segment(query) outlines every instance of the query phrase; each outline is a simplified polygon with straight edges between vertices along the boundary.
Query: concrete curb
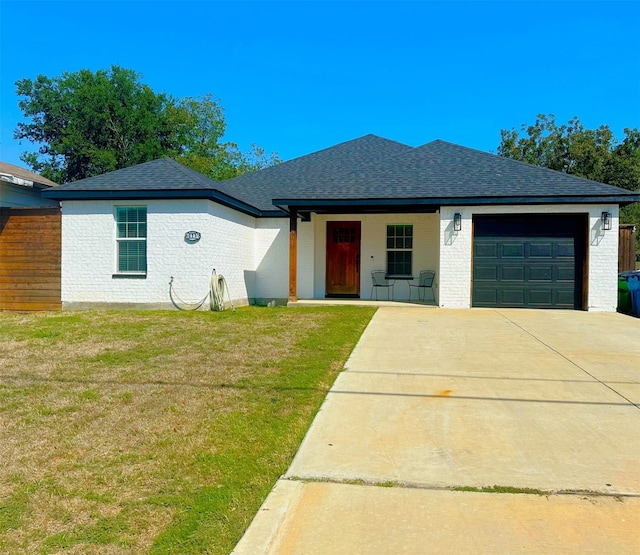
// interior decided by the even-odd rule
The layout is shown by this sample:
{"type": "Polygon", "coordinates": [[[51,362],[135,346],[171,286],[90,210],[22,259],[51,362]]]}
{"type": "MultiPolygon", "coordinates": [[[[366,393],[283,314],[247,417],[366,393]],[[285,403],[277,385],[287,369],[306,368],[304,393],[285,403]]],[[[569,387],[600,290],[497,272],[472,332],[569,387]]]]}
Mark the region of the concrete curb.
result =
{"type": "Polygon", "coordinates": [[[286,526],[287,518],[295,514],[302,492],[303,482],[287,480],[279,480],[276,484],[259,510],[244,536],[231,553],[233,555],[253,555],[272,552],[276,548],[286,526]]]}

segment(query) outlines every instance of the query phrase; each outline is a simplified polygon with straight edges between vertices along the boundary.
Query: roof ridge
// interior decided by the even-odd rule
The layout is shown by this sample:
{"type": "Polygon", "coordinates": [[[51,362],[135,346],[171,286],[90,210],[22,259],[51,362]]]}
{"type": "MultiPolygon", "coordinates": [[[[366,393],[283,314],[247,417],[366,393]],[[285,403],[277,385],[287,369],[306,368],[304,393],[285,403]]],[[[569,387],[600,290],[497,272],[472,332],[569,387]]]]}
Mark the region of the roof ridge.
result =
{"type": "Polygon", "coordinates": [[[486,155],[493,156],[497,156],[496,154],[467,146],[440,139],[435,139],[415,148],[419,149],[431,145],[440,144],[474,152],[486,155]]]}
{"type": "Polygon", "coordinates": [[[186,176],[190,178],[194,182],[199,185],[203,185],[203,180],[207,186],[204,188],[217,189],[213,186],[216,182],[207,176],[177,161],[171,157],[166,156],[161,159],[169,162],[177,169],[186,176]]]}
{"type": "MultiPolygon", "coordinates": [[[[410,155],[415,151],[417,147],[412,147],[403,143],[400,143],[396,141],[384,139],[406,147],[410,150],[399,152],[386,155],[373,161],[372,160],[372,164],[389,163],[410,155]]],[[[352,176],[362,172],[362,169],[355,169],[344,173],[346,177],[347,176],[352,176]]],[[[383,139],[383,137],[377,137],[383,139]]]]}
{"type": "MultiPolygon", "coordinates": [[[[251,173],[255,174],[260,173],[264,174],[265,172],[270,173],[274,171],[282,171],[283,166],[285,169],[294,163],[299,163],[304,160],[317,158],[320,155],[327,152],[361,140],[367,138],[373,138],[413,149],[414,148],[409,145],[370,133],[365,135],[330,146],[321,149],[316,151],[301,155],[279,163],[251,173]]],[[[245,174],[220,181],[219,183],[229,183],[237,179],[241,179],[249,174],[245,174]]]]}
{"type": "Polygon", "coordinates": [[[359,138],[370,137],[368,136],[374,137],[378,139],[382,139],[388,142],[394,143],[403,146],[411,148],[415,148],[410,145],[403,143],[399,141],[371,133],[370,133],[359,138]]]}

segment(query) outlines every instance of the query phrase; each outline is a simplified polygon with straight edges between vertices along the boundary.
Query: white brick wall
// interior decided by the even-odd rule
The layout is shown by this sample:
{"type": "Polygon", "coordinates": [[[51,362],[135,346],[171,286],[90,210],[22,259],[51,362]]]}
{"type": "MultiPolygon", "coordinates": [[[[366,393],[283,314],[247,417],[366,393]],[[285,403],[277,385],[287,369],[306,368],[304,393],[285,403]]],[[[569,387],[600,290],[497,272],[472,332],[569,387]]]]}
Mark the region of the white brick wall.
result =
{"type": "MultiPolygon", "coordinates": [[[[169,282],[172,275],[176,293],[186,302],[198,301],[206,294],[212,269],[225,276],[234,302],[281,300],[288,298],[289,218],[256,219],[207,200],[150,200],[146,202],[66,201],[62,202],[62,301],[68,307],[96,304],[126,305],[131,304],[170,307],[169,282]],[[148,270],[146,279],[113,279],[116,269],[115,206],[147,205],[148,219],[148,270]],[[190,230],[199,231],[203,236],[197,244],[189,244],[184,241],[184,233],[190,230]]],[[[361,299],[371,298],[371,270],[386,268],[386,224],[410,224],[414,226],[413,268],[415,276],[423,269],[436,269],[436,296],[441,307],[467,308],[471,303],[472,219],[474,214],[550,213],[589,213],[588,276],[588,310],[615,311],[617,303],[618,208],[614,206],[553,205],[549,206],[459,207],[444,207],[439,214],[401,214],[313,216],[311,222],[298,222],[298,295],[300,299],[325,297],[326,221],[361,221],[361,299]],[[600,214],[604,210],[612,212],[612,230],[604,233],[600,231],[600,214]],[[456,211],[462,214],[462,231],[452,234],[453,216],[456,211]]],[[[398,282],[395,289],[396,300],[408,299],[408,285],[398,282]]]]}
{"type": "Polygon", "coordinates": [[[439,305],[445,308],[470,308],[470,302],[472,231],[472,209],[465,207],[442,207],[440,213],[440,255],[439,274],[440,278],[439,305]],[[453,231],[453,218],[456,211],[462,214],[462,230],[457,233],[453,231]]]}
{"type": "Polygon", "coordinates": [[[601,205],[599,206],[592,206],[589,212],[589,239],[587,247],[588,253],[589,282],[588,287],[588,310],[595,311],[615,312],[617,308],[619,221],[619,209],[617,205],[601,205]],[[603,231],[601,224],[601,215],[604,210],[612,213],[612,225],[610,231],[603,231]]]}
{"type": "Polygon", "coordinates": [[[247,302],[252,276],[245,271],[254,271],[254,249],[255,219],[207,200],[150,200],[145,202],[79,201],[62,202],[62,301],[68,306],[72,303],[104,303],[162,305],[170,306],[169,281],[173,275],[175,292],[186,302],[198,301],[207,294],[212,268],[226,277],[232,299],[237,302],[247,302]],[[116,265],[115,206],[147,205],[148,221],[147,260],[147,279],[114,279],[116,265]],[[198,230],[203,238],[193,245],[184,241],[185,231],[198,230]]]}
{"type": "Polygon", "coordinates": [[[310,299],[314,297],[315,254],[314,251],[315,240],[314,233],[314,223],[313,220],[309,222],[298,222],[298,255],[297,260],[298,280],[297,284],[298,288],[298,297],[302,299],[310,299]]]}
{"type": "MultiPolygon", "coordinates": [[[[62,300],[66,307],[137,304],[170,308],[169,281],[173,275],[175,293],[186,302],[197,302],[207,294],[212,269],[225,276],[233,302],[245,303],[251,301],[286,300],[288,296],[289,262],[289,218],[256,219],[207,200],[150,200],[130,202],[92,201],[65,201],[62,206],[62,300]],[[116,270],[115,206],[148,206],[147,279],[113,278],[116,270]],[[192,244],[184,242],[185,231],[197,230],[202,234],[199,242],[192,244]]],[[[299,294],[307,298],[312,296],[313,230],[312,224],[299,222],[299,294]]]]}
{"type": "MultiPolygon", "coordinates": [[[[287,300],[289,292],[289,218],[284,218],[257,219],[256,240],[256,276],[257,284],[255,297],[262,301],[277,300],[287,300]]],[[[298,233],[297,292],[299,298],[313,298],[314,240],[312,222],[301,222],[299,219],[297,227],[298,233]]]]}
{"type": "Polygon", "coordinates": [[[563,205],[529,206],[519,206],[483,206],[443,207],[440,214],[440,306],[450,308],[467,308],[471,306],[472,228],[472,215],[491,214],[548,213],[589,213],[588,268],[588,309],[595,311],[615,311],[617,306],[618,209],[617,205],[563,205]],[[603,211],[612,212],[612,230],[605,232],[601,231],[600,218],[603,211]],[[457,211],[462,215],[462,231],[453,233],[453,216],[457,211]]]}
{"type": "Polygon", "coordinates": [[[255,245],[256,298],[262,301],[288,299],[289,267],[289,220],[285,218],[264,218],[256,221],[255,245]]]}

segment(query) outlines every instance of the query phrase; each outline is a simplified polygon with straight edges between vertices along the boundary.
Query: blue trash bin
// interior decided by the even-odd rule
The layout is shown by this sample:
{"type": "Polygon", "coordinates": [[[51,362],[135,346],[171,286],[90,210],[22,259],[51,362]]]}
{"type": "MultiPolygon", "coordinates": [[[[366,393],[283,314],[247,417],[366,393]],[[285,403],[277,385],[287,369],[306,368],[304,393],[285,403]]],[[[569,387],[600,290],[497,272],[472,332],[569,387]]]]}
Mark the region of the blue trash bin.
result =
{"type": "Polygon", "coordinates": [[[640,271],[633,272],[626,272],[619,274],[619,277],[625,279],[628,288],[631,295],[631,300],[632,314],[635,316],[640,318],[640,271]]]}

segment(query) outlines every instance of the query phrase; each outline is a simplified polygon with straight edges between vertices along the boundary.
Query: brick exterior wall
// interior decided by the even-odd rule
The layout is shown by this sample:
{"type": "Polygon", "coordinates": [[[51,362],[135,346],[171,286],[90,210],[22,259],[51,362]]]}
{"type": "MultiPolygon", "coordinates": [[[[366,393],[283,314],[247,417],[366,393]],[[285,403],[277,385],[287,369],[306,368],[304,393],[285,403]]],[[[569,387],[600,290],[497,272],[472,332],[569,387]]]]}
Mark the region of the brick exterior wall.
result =
{"type": "Polygon", "coordinates": [[[528,206],[518,206],[483,206],[443,207],[440,214],[440,306],[447,308],[467,308],[471,306],[471,285],[473,216],[485,214],[507,214],[532,213],[539,214],[578,213],[589,214],[589,238],[587,242],[588,288],[588,310],[597,311],[615,311],[617,307],[617,264],[619,211],[617,205],[562,205],[528,206]],[[612,230],[604,232],[601,228],[600,220],[602,211],[612,212],[612,230]],[[456,211],[462,215],[462,231],[453,233],[453,218],[456,211]]]}
{"type": "MultiPolygon", "coordinates": [[[[168,283],[173,275],[176,293],[186,302],[198,301],[207,294],[212,268],[226,277],[232,300],[238,304],[286,301],[288,294],[289,222],[286,218],[256,219],[207,200],[150,200],[145,202],[67,201],[62,202],[62,301],[65,308],[108,306],[171,308],[168,283]],[[116,268],[115,206],[147,205],[148,230],[147,249],[148,269],[146,279],[113,278],[116,268]],[[185,243],[184,233],[191,230],[200,231],[202,240],[194,244],[185,243]]],[[[386,268],[386,225],[391,224],[410,224],[414,226],[413,271],[416,278],[420,270],[431,269],[436,271],[435,293],[440,307],[467,308],[471,303],[472,221],[474,214],[553,213],[589,213],[588,268],[588,309],[596,311],[616,311],[617,301],[618,208],[614,205],[552,205],[548,206],[504,206],[444,207],[439,214],[312,215],[311,222],[298,222],[298,295],[299,299],[324,298],[326,265],[326,221],[361,221],[360,297],[367,300],[371,294],[371,271],[386,268]],[[600,230],[600,214],[604,210],[612,212],[612,230],[605,232],[600,230]],[[453,234],[453,214],[462,213],[462,231],[453,234]]],[[[395,299],[408,300],[409,286],[399,281],[395,288],[395,299]]]]}
{"type": "MultiPolygon", "coordinates": [[[[258,219],[256,223],[256,297],[259,303],[264,303],[274,300],[279,303],[284,303],[288,299],[289,269],[289,219],[275,218],[271,219],[258,219]]],[[[299,299],[310,299],[314,297],[314,226],[312,222],[303,222],[299,220],[297,227],[298,236],[297,291],[299,299]]]]}
{"type": "Polygon", "coordinates": [[[289,269],[289,221],[285,218],[270,218],[256,220],[255,250],[256,292],[255,297],[260,304],[274,300],[280,303],[284,303],[288,297],[289,269]]]}
{"type": "Polygon", "coordinates": [[[231,297],[236,303],[246,303],[253,295],[255,263],[255,219],[207,200],[150,200],[129,202],[95,201],[66,201],[62,203],[62,306],[68,308],[102,305],[142,305],[150,307],[168,308],[172,306],[169,295],[169,281],[173,275],[175,291],[185,302],[196,302],[207,294],[212,268],[224,276],[228,284],[231,297]],[[147,206],[147,275],[145,279],[113,278],[117,271],[116,251],[115,206],[147,206]],[[191,230],[200,231],[201,240],[193,245],[184,240],[185,232],[191,230]]]}

